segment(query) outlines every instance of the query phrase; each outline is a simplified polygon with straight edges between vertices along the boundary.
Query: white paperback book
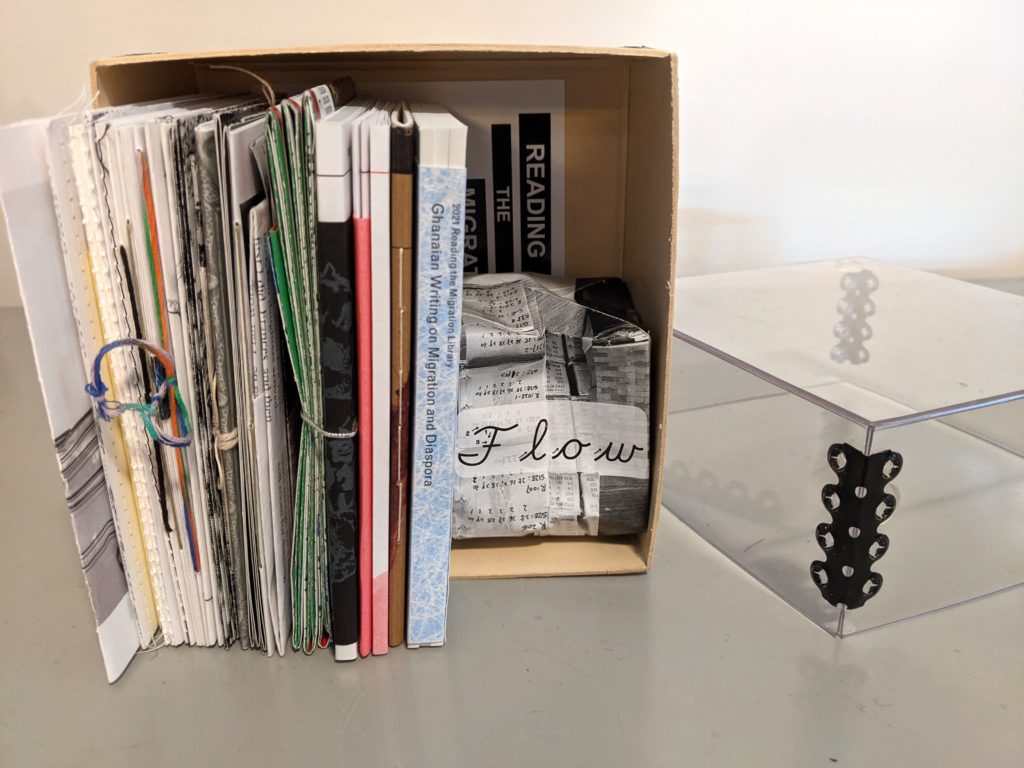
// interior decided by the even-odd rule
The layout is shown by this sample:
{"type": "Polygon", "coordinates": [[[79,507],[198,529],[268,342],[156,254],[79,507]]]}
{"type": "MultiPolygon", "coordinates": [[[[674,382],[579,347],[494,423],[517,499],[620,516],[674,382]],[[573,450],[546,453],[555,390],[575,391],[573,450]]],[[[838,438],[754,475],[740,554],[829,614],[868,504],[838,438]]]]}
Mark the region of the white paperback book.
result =
{"type": "Polygon", "coordinates": [[[430,105],[414,105],[411,110],[419,132],[416,190],[417,199],[415,312],[412,377],[413,427],[410,470],[410,533],[407,638],[408,647],[443,645],[445,640],[451,537],[460,342],[465,212],[467,127],[443,109],[430,105]]]}

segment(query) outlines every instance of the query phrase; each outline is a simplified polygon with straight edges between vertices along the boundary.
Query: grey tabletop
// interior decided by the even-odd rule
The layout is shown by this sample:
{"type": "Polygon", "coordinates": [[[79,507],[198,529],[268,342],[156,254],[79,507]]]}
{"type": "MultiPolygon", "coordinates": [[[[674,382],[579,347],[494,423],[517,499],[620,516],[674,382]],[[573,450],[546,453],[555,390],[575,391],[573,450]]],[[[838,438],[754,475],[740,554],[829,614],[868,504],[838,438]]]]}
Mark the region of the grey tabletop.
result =
{"type": "Polygon", "coordinates": [[[448,643],[443,649],[394,650],[385,657],[336,666],[326,653],[270,659],[237,650],[167,649],[139,656],[116,686],[106,685],[21,311],[0,309],[0,433],[5,441],[0,469],[3,527],[0,548],[0,766],[314,765],[381,766],[695,765],[700,766],[1021,766],[1024,758],[1024,589],[842,640],[833,639],[740,571],[669,514],[663,514],[653,571],[646,576],[456,582],[452,588],[448,643]]]}

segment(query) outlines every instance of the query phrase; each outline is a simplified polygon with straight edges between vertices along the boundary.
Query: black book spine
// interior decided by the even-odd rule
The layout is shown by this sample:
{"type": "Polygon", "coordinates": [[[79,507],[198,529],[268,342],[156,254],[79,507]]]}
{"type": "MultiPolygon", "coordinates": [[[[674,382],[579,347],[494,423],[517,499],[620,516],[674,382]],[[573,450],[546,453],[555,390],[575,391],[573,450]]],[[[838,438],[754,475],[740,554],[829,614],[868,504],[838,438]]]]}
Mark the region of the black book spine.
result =
{"type": "MultiPolygon", "coordinates": [[[[350,219],[344,222],[317,222],[318,289],[319,303],[323,416],[323,426],[326,432],[341,433],[352,431],[355,418],[355,400],[354,255],[353,227],[350,219]]],[[[328,578],[333,640],[337,646],[357,643],[359,631],[359,589],[357,559],[357,510],[356,439],[324,437],[325,509],[328,556],[328,578]]]]}
{"type": "Polygon", "coordinates": [[[489,270],[488,234],[487,229],[487,186],[485,178],[468,179],[465,206],[464,275],[487,274],[489,270]]]}
{"type": "Polygon", "coordinates": [[[494,211],[494,236],[495,272],[515,272],[514,226],[513,221],[513,202],[512,137],[510,124],[495,124],[491,126],[492,152],[492,198],[491,205],[494,211]]]}
{"type": "Polygon", "coordinates": [[[551,246],[551,117],[549,113],[529,114],[519,114],[519,219],[521,262],[522,271],[551,274],[552,269],[551,246]]]}

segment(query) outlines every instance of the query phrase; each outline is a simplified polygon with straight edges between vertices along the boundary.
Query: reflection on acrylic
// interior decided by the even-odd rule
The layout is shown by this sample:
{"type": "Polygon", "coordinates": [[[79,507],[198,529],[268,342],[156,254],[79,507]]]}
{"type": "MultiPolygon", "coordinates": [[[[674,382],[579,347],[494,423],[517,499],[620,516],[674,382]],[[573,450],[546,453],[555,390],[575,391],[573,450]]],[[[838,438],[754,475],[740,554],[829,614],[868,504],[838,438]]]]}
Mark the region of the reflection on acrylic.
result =
{"type": "Polygon", "coordinates": [[[872,330],[867,321],[876,311],[875,305],[871,295],[879,288],[879,280],[871,270],[863,269],[855,272],[844,272],[840,280],[840,286],[844,294],[836,307],[842,318],[833,328],[833,336],[839,341],[831,350],[831,359],[838,363],[849,363],[859,365],[868,362],[870,354],[865,345],[872,335],[872,330]]]}

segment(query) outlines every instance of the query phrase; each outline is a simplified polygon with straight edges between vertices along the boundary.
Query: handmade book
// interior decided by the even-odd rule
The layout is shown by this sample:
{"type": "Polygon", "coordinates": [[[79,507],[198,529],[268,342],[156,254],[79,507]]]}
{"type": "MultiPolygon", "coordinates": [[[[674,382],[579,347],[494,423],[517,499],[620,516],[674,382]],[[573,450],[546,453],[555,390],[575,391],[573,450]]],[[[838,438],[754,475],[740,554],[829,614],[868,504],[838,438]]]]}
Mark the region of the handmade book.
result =
{"type": "Polygon", "coordinates": [[[415,124],[407,107],[404,103],[391,114],[390,178],[391,182],[391,364],[389,522],[389,644],[394,647],[404,641],[405,633],[406,568],[408,544],[408,489],[410,438],[410,378],[412,339],[412,312],[414,247],[415,124]]]}
{"type": "Polygon", "coordinates": [[[238,641],[244,650],[252,646],[252,640],[249,628],[249,606],[245,598],[240,565],[243,559],[241,516],[241,471],[238,446],[238,419],[235,377],[235,347],[237,335],[235,327],[233,264],[223,236],[221,193],[217,152],[218,124],[210,120],[196,128],[196,150],[199,185],[200,218],[205,265],[204,290],[208,315],[207,331],[209,342],[207,346],[208,370],[216,386],[211,388],[211,428],[216,440],[218,479],[222,491],[224,540],[227,550],[228,571],[224,589],[230,604],[228,620],[229,636],[238,641]]]}
{"type": "MultiPolygon", "coordinates": [[[[292,552],[292,646],[308,653],[344,636],[353,628],[335,623],[335,603],[344,597],[344,583],[354,572],[355,563],[343,532],[352,525],[348,515],[354,504],[355,486],[347,472],[352,463],[351,442],[353,427],[347,407],[351,400],[351,358],[347,356],[346,311],[350,282],[337,271],[346,258],[328,234],[324,248],[319,248],[320,221],[336,222],[342,203],[333,208],[325,202],[338,196],[326,195],[322,218],[318,207],[320,127],[351,95],[351,81],[340,81],[314,88],[285,101],[268,112],[267,141],[275,227],[270,232],[279,307],[302,409],[303,428],[300,437],[292,552]]],[[[339,621],[344,621],[350,611],[338,609],[339,621]]],[[[323,145],[329,153],[330,141],[323,145]]]]}
{"type": "Polygon", "coordinates": [[[330,557],[327,576],[329,585],[331,615],[336,661],[348,661],[356,658],[359,635],[359,596],[357,542],[357,485],[355,432],[366,427],[356,421],[355,255],[352,221],[353,205],[352,124],[367,108],[363,102],[355,102],[342,108],[317,123],[317,263],[319,284],[321,352],[324,363],[324,415],[329,430],[340,436],[325,440],[328,461],[326,522],[330,557]]]}
{"type": "MultiPolygon", "coordinates": [[[[114,220],[108,209],[107,183],[110,165],[102,162],[107,126],[112,118],[109,113],[95,113],[69,127],[69,149],[74,180],[83,214],[82,218],[98,312],[101,345],[134,335],[135,321],[124,261],[120,259],[109,224],[114,220]]],[[[131,486],[135,496],[148,573],[160,627],[171,627],[180,620],[172,617],[180,610],[172,575],[166,550],[178,542],[168,542],[162,498],[158,490],[159,480],[155,446],[139,420],[120,420],[129,462],[131,486]]],[[[132,349],[120,348],[109,355],[109,390],[119,401],[142,402],[146,400],[142,359],[132,349]]],[[[199,572],[199,546],[194,517],[189,516],[186,534],[181,540],[187,541],[190,570],[199,572]]],[[[205,639],[205,632],[198,629],[201,619],[196,615],[197,637],[205,639]]]]}
{"type": "Polygon", "coordinates": [[[256,114],[218,125],[221,188],[224,205],[223,226],[227,271],[230,281],[229,304],[232,309],[237,372],[235,397],[241,416],[236,437],[242,458],[241,505],[248,578],[257,633],[253,646],[269,653],[283,653],[291,620],[290,573],[292,500],[290,459],[287,443],[287,418],[279,342],[280,322],[273,290],[271,249],[267,240],[272,214],[264,174],[260,167],[261,151],[265,153],[265,115],[256,114]]]}

